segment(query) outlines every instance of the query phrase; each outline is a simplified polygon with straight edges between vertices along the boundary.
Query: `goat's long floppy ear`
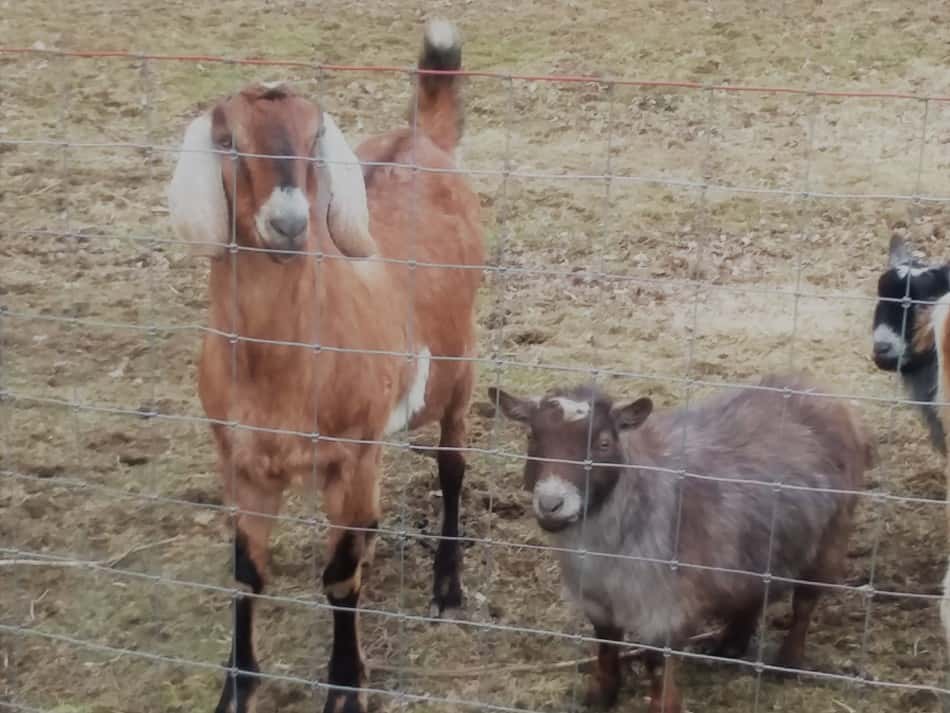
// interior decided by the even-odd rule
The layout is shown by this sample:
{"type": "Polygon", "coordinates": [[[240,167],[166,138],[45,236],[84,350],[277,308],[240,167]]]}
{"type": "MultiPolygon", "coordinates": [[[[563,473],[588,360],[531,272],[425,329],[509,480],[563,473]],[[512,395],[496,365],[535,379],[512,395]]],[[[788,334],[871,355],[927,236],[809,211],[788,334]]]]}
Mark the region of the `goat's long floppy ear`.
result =
{"type": "Polygon", "coordinates": [[[193,120],[186,130],[176,166],[166,193],[172,226],[178,239],[189,242],[193,253],[212,257],[220,254],[229,241],[229,226],[227,205],[222,180],[220,156],[215,151],[212,139],[212,120],[209,112],[193,120]]]}
{"type": "Polygon", "coordinates": [[[894,232],[890,240],[888,266],[893,267],[908,262],[911,258],[910,252],[906,243],[900,234],[894,232]]]}
{"type": "Polygon", "coordinates": [[[322,133],[317,145],[317,158],[324,160],[320,172],[318,205],[321,211],[326,207],[326,221],[330,237],[343,254],[350,257],[369,257],[376,254],[376,244],[369,231],[369,216],[363,171],[355,154],[331,116],[324,111],[322,133]]]}
{"type": "Polygon", "coordinates": [[[512,420],[524,423],[528,422],[531,418],[534,412],[538,407],[538,400],[529,398],[520,398],[495,387],[489,387],[487,391],[490,400],[493,405],[497,404],[503,414],[508,418],[512,420]]]}

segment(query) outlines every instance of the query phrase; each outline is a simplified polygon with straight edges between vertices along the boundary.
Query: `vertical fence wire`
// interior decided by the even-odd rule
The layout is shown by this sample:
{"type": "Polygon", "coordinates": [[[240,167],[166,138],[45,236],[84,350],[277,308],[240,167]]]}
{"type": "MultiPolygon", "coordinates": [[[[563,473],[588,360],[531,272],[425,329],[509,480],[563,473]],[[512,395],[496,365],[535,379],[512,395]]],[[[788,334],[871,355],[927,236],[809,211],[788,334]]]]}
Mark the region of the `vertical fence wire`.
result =
{"type": "MultiPolygon", "coordinates": [[[[313,414],[311,441],[312,464],[310,473],[314,484],[319,482],[318,456],[321,443],[319,386],[320,380],[319,370],[323,356],[321,348],[320,314],[318,309],[314,309],[316,322],[313,326],[314,343],[309,346],[314,373],[313,414]]],[[[321,506],[318,488],[314,487],[308,501],[308,515],[314,522],[323,521],[323,527],[307,527],[308,535],[312,538],[311,547],[313,559],[313,572],[315,584],[313,595],[314,605],[324,595],[319,586],[321,569],[320,564],[327,555],[325,545],[317,535],[322,530],[325,538],[331,531],[331,525],[325,517],[321,517],[321,506]]],[[[325,642],[318,638],[313,648],[313,668],[310,695],[316,705],[321,692],[319,670],[320,661],[324,658],[323,650],[325,642]]],[[[325,112],[329,104],[326,73],[319,58],[315,58],[316,66],[316,96],[319,107],[325,112]]],[[[318,285],[324,277],[323,270],[326,264],[322,252],[318,245],[315,256],[304,256],[305,259],[314,261],[315,279],[318,285]]],[[[312,610],[317,621],[329,612],[314,606],[312,610]]],[[[318,173],[323,164],[318,157],[314,157],[313,167],[318,173]]]]}
{"type": "MultiPolygon", "coordinates": [[[[696,269],[688,277],[692,285],[690,325],[684,370],[682,408],[689,409],[693,403],[694,376],[693,369],[699,321],[699,314],[703,281],[701,273],[704,240],[699,240],[697,247],[696,269]]],[[[704,114],[705,144],[700,161],[699,215],[698,222],[700,236],[708,236],[711,219],[708,194],[713,156],[712,130],[716,95],[713,88],[708,87],[703,90],[706,104],[704,114]]],[[[674,460],[677,464],[675,476],[676,512],[673,528],[673,535],[669,557],[670,582],[674,582],[678,576],[683,503],[683,496],[687,475],[687,448],[688,438],[686,424],[682,425],[674,460]]],[[[671,661],[674,605],[666,609],[666,632],[661,653],[663,658],[663,679],[660,688],[661,700],[667,700],[667,684],[669,677],[665,674],[668,667],[676,665],[671,661]]]]}
{"type": "MultiPolygon", "coordinates": [[[[232,568],[231,619],[229,670],[221,686],[231,687],[231,700],[236,702],[238,698],[238,679],[239,671],[237,663],[239,616],[239,603],[249,600],[251,608],[258,607],[256,593],[246,591],[238,578],[238,563],[239,519],[242,513],[237,489],[239,474],[233,459],[229,458],[217,467],[227,470],[225,488],[231,532],[231,564],[232,568]]],[[[237,411],[238,357],[240,327],[239,320],[240,306],[238,302],[239,288],[238,273],[240,249],[237,240],[237,210],[229,210],[228,253],[226,257],[231,273],[226,276],[231,292],[229,303],[230,310],[228,342],[230,381],[226,402],[227,437],[232,445],[239,436],[240,424],[234,419],[237,411]]],[[[232,200],[236,204],[240,200],[238,179],[239,173],[239,160],[237,143],[231,136],[227,163],[222,170],[222,181],[225,170],[231,174],[232,200]]],[[[252,613],[249,628],[245,634],[253,640],[255,627],[252,613]]]]}
{"type": "MultiPolygon", "coordinates": [[[[156,443],[161,424],[151,415],[159,409],[159,377],[161,373],[159,353],[158,318],[156,302],[159,285],[155,273],[159,265],[159,257],[164,255],[164,247],[152,240],[140,245],[129,242],[131,250],[145,249],[146,271],[145,284],[146,292],[143,308],[147,330],[145,335],[147,348],[145,357],[147,373],[146,379],[147,401],[141,407],[143,417],[152,436],[151,441],[156,443]]],[[[143,55],[139,64],[144,125],[143,140],[145,146],[141,154],[149,184],[154,184],[156,180],[155,164],[157,156],[151,147],[157,142],[154,133],[155,122],[153,114],[154,76],[149,59],[143,55]]],[[[158,495],[162,490],[159,471],[155,458],[149,458],[145,466],[144,488],[149,494],[158,495]]],[[[167,612],[161,587],[153,587],[150,591],[150,605],[154,621],[162,621],[167,612]]],[[[145,568],[150,571],[161,572],[161,556],[157,551],[145,552],[146,563],[145,568]]],[[[159,510],[157,505],[152,511],[159,510]]]]}
{"type": "MultiPolygon", "coordinates": [[[[515,105],[515,85],[511,77],[498,80],[505,97],[502,120],[504,143],[500,183],[497,192],[494,227],[494,243],[491,255],[487,255],[486,275],[489,288],[489,302],[491,306],[489,317],[494,323],[490,331],[489,351],[490,355],[490,376],[485,380],[499,390],[503,385],[502,355],[504,350],[504,339],[507,316],[508,275],[506,263],[506,245],[511,236],[510,176],[511,172],[511,142],[515,105]]],[[[483,556],[486,575],[485,596],[488,602],[493,601],[496,590],[494,586],[496,565],[493,528],[495,507],[495,478],[489,478],[487,485],[488,498],[485,541],[479,548],[483,556]]],[[[506,471],[508,459],[501,455],[499,446],[501,425],[500,405],[497,400],[490,404],[493,409],[490,426],[486,438],[486,446],[489,456],[485,459],[490,465],[490,469],[497,473],[506,471]]],[[[478,687],[480,696],[485,686],[480,679],[478,687]]],[[[490,610],[485,613],[491,617],[490,610]]]]}

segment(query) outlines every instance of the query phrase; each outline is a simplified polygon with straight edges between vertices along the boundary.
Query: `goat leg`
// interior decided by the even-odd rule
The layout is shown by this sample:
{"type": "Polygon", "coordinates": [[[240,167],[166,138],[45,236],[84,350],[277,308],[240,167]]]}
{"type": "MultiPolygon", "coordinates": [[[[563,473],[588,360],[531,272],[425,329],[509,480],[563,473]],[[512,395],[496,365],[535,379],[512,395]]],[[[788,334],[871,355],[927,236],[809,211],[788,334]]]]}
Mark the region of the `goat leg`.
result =
{"type": "Polygon", "coordinates": [[[322,574],[323,587],[333,611],[333,637],[328,672],[328,691],[324,712],[329,713],[366,713],[366,695],[363,689],[367,676],[359,638],[358,610],[364,567],[372,557],[379,514],[378,469],[380,452],[377,446],[363,453],[358,462],[354,463],[348,458],[330,470],[324,492],[324,500],[333,529],[330,533],[329,547],[331,556],[322,574]]]}
{"type": "MultiPolygon", "coordinates": [[[[238,510],[234,543],[234,575],[237,582],[248,587],[254,596],[263,593],[267,558],[268,541],[273,524],[273,517],[279,510],[281,499],[280,493],[264,492],[254,487],[250,481],[240,478],[235,481],[238,510]],[[248,511],[265,515],[250,515],[248,511]]],[[[255,654],[254,631],[254,598],[242,592],[238,594],[234,604],[234,626],[232,644],[228,665],[230,669],[214,713],[248,713],[253,710],[253,700],[260,682],[257,676],[260,670],[255,654]]]]}
{"type": "MultiPolygon", "coordinates": [[[[433,596],[430,610],[432,617],[442,617],[449,613],[457,613],[463,606],[463,594],[461,578],[462,558],[462,548],[459,540],[460,500],[466,465],[463,455],[458,450],[439,450],[437,457],[439,481],[442,493],[443,515],[441,534],[433,565],[433,596]]],[[[460,415],[443,420],[440,449],[460,448],[464,439],[464,423],[460,415]]]]}
{"type": "Polygon", "coordinates": [[[594,624],[595,637],[603,641],[598,642],[597,661],[584,702],[588,706],[606,709],[613,707],[617,701],[621,684],[620,647],[616,644],[611,642],[620,642],[623,638],[623,630],[619,628],[610,626],[599,626],[594,624]]]}
{"type": "Polygon", "coordinates": [[[649,651],[645,657],[645,663],[650,681],[650,702],[648,713],[682,713],[682,704],[679,692],[674,681],[674,673],[675,667],[673,657],[667,657],[656,651],[649,651]]]}

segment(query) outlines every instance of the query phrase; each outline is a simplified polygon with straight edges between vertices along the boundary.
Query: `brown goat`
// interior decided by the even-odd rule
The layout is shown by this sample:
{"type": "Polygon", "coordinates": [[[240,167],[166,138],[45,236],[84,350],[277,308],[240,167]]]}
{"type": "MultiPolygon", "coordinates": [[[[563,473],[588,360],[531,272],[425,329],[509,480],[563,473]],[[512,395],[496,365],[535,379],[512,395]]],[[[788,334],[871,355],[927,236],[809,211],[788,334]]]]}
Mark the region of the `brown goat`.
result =
{"type": "MultiPolygon", "coordinates": [[[[800,668],[808,625],[821,589],[812,583],[836,582],[843,573],[854,504],[874,454],[856,417],[843,402],[804,396],[815,385],[800,377],[768,377],[760,389],[733,391],[687,409],[652,414],[652,402],[647,397],[616,405],[606,394],[584,387],[554,390],[542,398],[522,399],[494,389],[489,392],[504,414],[531,427],[524,480],[533,493],[536,520],[555,539],[566,588],[592,621],[599,644],[598,664],[587,702],[609,707],[616,702],[620,684],[619,646],[626,630],[645,646],[681,648],[708,618],[722,619],[727,625],[715,654],[732,657],[744,655],[766,602],[794,581],[793,622],[779,653],[779,666],[800,668]],[[677,477],[678,472],[713,477],[677,477]],[[768,590],[765,574],[774,577],[768,590]]],[[[680,713],[682,705],[671,665],[655,647],[645,659],[651,682],[651,713],[680,713]]]]}
{"type": "MultiPolygon", "coordinates": [[[[380,442],[389,434],[435,422],[441,426],[438,472],[443,495],[442,535],[434,562],[433,607],[438,615],[462,605],[461,552],[458,537],[460,493],[464,472],[465,417],[473,383],[474,307],[484,259],[478,197],[453,167],[463,117],[457,75],[418,75],[412,126],[366,140],[356,151],[361,162],[416,164],[423,170],[391,166],[361,167],[330,116],[283,85],[253,85],[223,101],[189,127],[168,195],[177,234],[210,242],[210,331],[205,339],[199,367],[199,394],[213,428],[225,497],[236,507],[235,578],[257,595],[263,590],[271,530],[288,486],[313,484],[322,489],[323,507],[332,526],[323,584],[333,610],[334,626],[325,711],[336,713],[365,711],[365,673],[357,622],[362,566],[370,561],[379,516],[380,442]],[[212,149],[241,151],[235,158],[207,153],[212,149]],[[376,255],[384,260],[352,260],[376,255]]],[[[227,679],[216,711],[248,712],[258,683],[253,630],[253,595],[237,599],[230,666],[238,672],[227,679]]],[[[438,20],[427,25],[420,69],[460,69],[461,43],[453,25],[438,20]]]]}

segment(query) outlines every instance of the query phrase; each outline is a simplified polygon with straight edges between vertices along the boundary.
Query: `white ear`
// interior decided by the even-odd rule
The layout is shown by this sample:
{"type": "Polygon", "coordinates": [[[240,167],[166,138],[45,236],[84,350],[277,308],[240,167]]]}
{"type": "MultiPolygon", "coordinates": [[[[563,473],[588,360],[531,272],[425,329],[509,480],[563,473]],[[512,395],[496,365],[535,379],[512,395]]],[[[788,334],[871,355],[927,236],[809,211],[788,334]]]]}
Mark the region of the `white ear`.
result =
{"type": "Polygon", "coordinates": [[[178,239],[188,242],[194,254],[212,257],[218,255],[229,242],[228,212],[222,181],[220,155],[215,151],[212,139],[212,120],[209,112],[193,120],[186,130],[175,169],[166,193],[172,226],[178,239]]]}
{"type": "Polygon", "coordinates": [[[320,173],[319,190],[322,195],[317,199],[321,211],[326,204],[327,227],[331,238],[344,255],[352,257],[369,257],[376,254],[376,245],[369,231],[369,216],[363,171],[355,154],[331,116],[324,111],[323,118],[323,133],[317,145],[317,158],[324,159],[320,173]]]}

